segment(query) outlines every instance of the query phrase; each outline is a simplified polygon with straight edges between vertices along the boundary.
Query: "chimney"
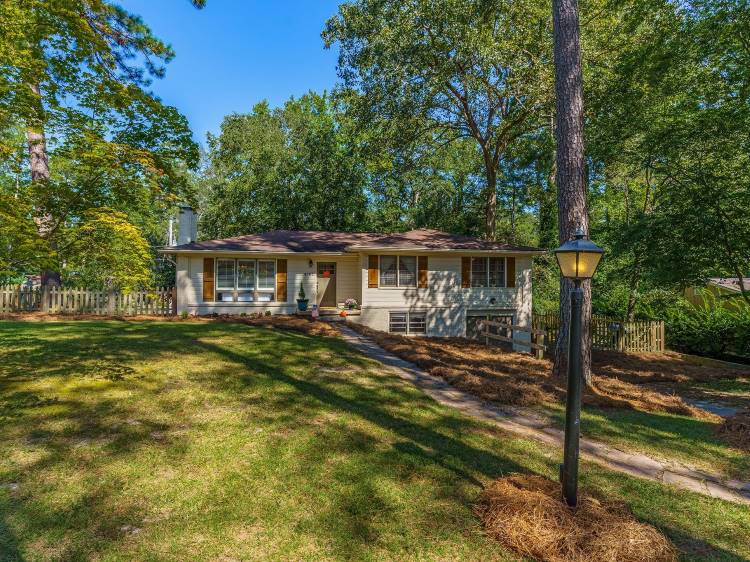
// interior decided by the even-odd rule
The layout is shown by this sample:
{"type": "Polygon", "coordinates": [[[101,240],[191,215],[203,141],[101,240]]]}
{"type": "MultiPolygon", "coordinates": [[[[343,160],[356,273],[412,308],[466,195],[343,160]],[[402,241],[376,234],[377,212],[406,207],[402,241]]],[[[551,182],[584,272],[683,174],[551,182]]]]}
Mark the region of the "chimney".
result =
{"type": "Polygon", "coordinates": [[[188,244],[197,241],[197,217],[192,208],[188,205],[179,205],[178,236],[177,244],[179,245],[188,244]]]}

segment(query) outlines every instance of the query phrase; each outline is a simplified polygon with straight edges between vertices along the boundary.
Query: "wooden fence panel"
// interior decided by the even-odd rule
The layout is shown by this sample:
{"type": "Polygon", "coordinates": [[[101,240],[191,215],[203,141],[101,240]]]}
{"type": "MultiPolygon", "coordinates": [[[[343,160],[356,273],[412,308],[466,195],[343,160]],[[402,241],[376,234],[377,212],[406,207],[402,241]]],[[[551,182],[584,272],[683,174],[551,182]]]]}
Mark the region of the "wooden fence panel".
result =
{"type": "Polygon", "coordinates": [[[147,315],[168,316],[176,314],[176,291],[174,287],[159,288],[152,290],[124,293],[95,289],[56,287],[31,288],[20,285],[0,286],[0,313],[41,311],[52,314],[133,315],[147,315]]]}
{"type": "MultiPolygon", "coordinates": [[[[665,329],[663,321],[645,321],[623,322],[617,319],[609,317],[593,315],[591,324],[592,348],[599,350],[608,350],[628,352],[665,352],[665,329]]],[[[534,314],[532,324],[535,329],[547,331],[547,342],[550,347],[555,345],[559,334],[560,322],[559,314],[554,313],[534,314]]]]}

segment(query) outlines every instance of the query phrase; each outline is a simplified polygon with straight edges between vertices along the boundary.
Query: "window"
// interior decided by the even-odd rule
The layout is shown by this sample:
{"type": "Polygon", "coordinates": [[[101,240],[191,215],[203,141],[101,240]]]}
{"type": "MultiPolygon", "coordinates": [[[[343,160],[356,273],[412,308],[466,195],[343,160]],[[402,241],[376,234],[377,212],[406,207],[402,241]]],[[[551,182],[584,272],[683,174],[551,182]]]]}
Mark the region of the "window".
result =
{"type": "Polygon", "coordinates": [[[471,263],[471,287],[487,287],[487,258],[472,258],[471,263]]]}
{"type": "Polygon", "coordinates": [[[397,256],[380,256],[380,287],[398,287],[397,256]]]}
{"type": "Polygon", "coordinates": [[[417,283],[416,262],[416,256],[399,256],[399,286],[408,287],[416,287],[417,283]]]}
{"type": "Polygon", "coordinates": [[[219,259],[217,262],[217,289],[223,289],[234,290],[234,272],[235,260],[223,259],[219,259]]]}
{"type": "Polygon", "coordinates": [[[497,257],[480,257],[471,259],[471,287],[506,287],[505,276],[505,258],[497,257]]]}
{"type": "Polygon", "coordinates": [[[221,302],[230,302],[234,300],[235,270],[235,260],[231,259],[219,259],[216,264],[217,278],[217,282],[216,286],[217,292],[217,300],[221,302]]]}
{"type": "Polygon", "coordinates": [[[426,334],[426,313],[422,312],[390,312],[389,317],[389,332],[400,334],[426,334]]]}
{"type": "Polygon", "coordinates": [[[408,325],[407,322],[408,314],[405,312],[401,312],[397,313],[391,312],[389,319],[389,332],[394,333],[407,333],[407,329],[408,325]]]}
{"type": "Polygon", "coordinates": [[[217,301],[224,302],[269,302],[274,301],[276,260],[236,259],[216,259],[217,281],[217,301]]]}
{"type": "Polygon", "coordinates": [[[399,256],[383,255],[379,257],[379,287],[417,287],[417,260],[416,256],[399,256]]]}
{"type": "Polygon", "coordinates": [[[491,257],[488,260],[488,270],[489,276],[488,287],[505,287],[505,258],[491,257]]]}
{"type": "Polygon", "coordinates": [[[408,327],[409,333],[414,334],[425,334],[426,330],[426,313],[410,313],[408,327]]]}

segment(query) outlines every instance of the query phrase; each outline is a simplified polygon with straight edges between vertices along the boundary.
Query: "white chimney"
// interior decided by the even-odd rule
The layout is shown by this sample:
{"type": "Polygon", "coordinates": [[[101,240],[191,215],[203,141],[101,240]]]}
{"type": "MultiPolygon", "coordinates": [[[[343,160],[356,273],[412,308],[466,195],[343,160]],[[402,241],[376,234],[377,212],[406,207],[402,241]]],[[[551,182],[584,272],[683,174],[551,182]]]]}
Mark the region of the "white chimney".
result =
{"type": "Polygon", "coordinates": [[[179,245],[188,244],[197,241],[197,217],[192,208],[188,205],[180,205],[180,211],[178,225],[178,237],[177,244],[179,245]]]}

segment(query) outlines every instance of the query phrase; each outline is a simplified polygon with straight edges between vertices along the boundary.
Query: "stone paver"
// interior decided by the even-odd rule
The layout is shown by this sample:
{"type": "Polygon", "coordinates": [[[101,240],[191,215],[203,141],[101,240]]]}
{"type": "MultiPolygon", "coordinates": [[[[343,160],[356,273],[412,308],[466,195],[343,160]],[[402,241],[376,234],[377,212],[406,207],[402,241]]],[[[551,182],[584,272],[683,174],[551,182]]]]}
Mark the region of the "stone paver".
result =
{"type": "MultiPolygon", "coordinates": [[[[516,407],[496,405],[485,401],[451,386],[442,379],[428,374],[416,366],[386,351],[369,338],[363,336],[346,326],[339,325],[343,338],[351,345],[369,357],[378,361],[389,371],[414,384],[439,403],[453,407],[469,415],[489,421],[508,431],[558,447],[562,447],[563,431],[549,426],[547,420],[516,407]]],[[[583,438],[580,442],[581,456],[612,469],[638,477],[653,480],[724,500],[750,505],[750,482],[731,480],[724,481],[720,475],[697,470],[674,462],[664,462],[641,454],[618,450],[602,443],[583,438]]]]}

